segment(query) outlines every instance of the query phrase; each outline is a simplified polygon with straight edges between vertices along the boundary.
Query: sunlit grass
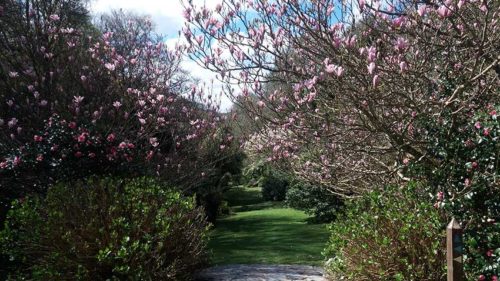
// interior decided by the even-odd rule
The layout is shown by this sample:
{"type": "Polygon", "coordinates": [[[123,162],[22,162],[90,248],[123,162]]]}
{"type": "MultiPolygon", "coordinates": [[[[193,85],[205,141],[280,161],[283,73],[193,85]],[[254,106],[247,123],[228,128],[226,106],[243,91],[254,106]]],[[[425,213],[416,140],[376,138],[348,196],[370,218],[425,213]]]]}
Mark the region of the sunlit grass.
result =
{"type": "Polygon", "coordinates": [[[227,194],[227,199],[235,212],[233,215],[219,220],[213,232],[210,247],[213,253],[212,263],[218,264],[262,263],[279,264],[306,264],[317,265],[322,263],[321,253],[328,238],[328,233],[324,224],[307,224],[308,216],[301,211],[283,207],[283,204],[274,202],[264,202],[260,196],[260,190],[256,188],[246,188],[238,187],[227,194]]]}

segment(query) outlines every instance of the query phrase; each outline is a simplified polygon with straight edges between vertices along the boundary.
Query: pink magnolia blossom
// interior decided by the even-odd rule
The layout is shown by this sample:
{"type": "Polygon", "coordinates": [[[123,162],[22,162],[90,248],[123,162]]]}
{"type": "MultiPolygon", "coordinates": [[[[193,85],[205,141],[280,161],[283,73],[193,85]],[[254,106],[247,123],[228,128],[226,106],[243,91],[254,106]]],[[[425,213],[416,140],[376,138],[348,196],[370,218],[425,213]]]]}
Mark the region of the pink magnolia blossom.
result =
{"type": "Polygon", "coordinates": [[[153,137],[149,139],[149,141],[151,145],[151,146],[156,147],[159,145],[158,139],[155,137],[153,137]]]}
{"type": "Polygon", "coordinates": [[[325,66],[325,71],[328,73],[332,73],[336,72],[336,66],[333,64],[329,64],[325,66]]]}
{"type": "Polygon", "coordinates": [[[452,12],[452,10],[448,7],[445,5],[441,5],[437,10],[438,15],[443,18],[445,18],[451,16],[452,12]]]}
{"type": "Polygon", "coordinates": [[[128,147],[127,143],[125,142],[121,142],[118,147],[121,149],[124,149],[128,147]]]}
{"type": "Polygon", "coordinates": [[[376,47],[370,46],[367,50],[368,61],[371,62],[375,61],[375,60],[377,56],[377,51],[376,47]]]}
{"type": "Polygon", "coordinates": [[[373,78],[372,83],[373,88],[377,88],[377,87],[379,83],[379,75],[375,75],[373,78]]]}
{"type": "Polygon", "coordinates": [[[74,96],[73,101],[76,105],[77,104],[81,103],[84,99],[84,97],[82,96],[74,96]]]}
{"type": "Polygon", "coordinates": [[[149,151],[146,156],[146,160],[150,161],[153,157],[154,155],[154,151],[149,151]]]}
{"type": "Polygon", "coordinates": [[[84,133],[80,134],[77,138],[77,140],[80,144],[81,143],[85,142],[87,137],[86,138],[86,133],[84,133]]]}
{"type": "Polygon", "coordinates": [[[367,66],[368,72],[371,76],[372,75],[376,67],[375,63],[373,62],[372,62],[367,66]]]}
{"type": "Polygon", "coordinates": [[[55,14],[53,14],[49,16],[49,19],[52,21],[59,21],[60,19],[59,15],[55,14]]]}
{"type": "Polygon", "coordinates": [[[421,5],[418,7],[418,11],[417,11],[419,15],[419,16],[423,17],[427,12],[427,5],[421,5]]]}
{"type": "Polygon", "coordinates": [[[14,118],[10,118],[12,119],[8,121],[8,127],[11,128],[12,128],[17,125],[18,121],[18,119],[14,118]]]}
{"type": "Polygon", "coordinates": [[[337,77],[343,76],[342,75],[344,71],[343,67],[339,66],[336,68],[336,73],[337,77]]]}
{"type": "Polygon", "coordinates": [[[115,139],[115,135],[112,133],[108,135],[106,139],[107,139],[108,142],[113,142],[115,139]]]}
{"type": "Polygon", "coordinates": [[[401,73],[405,72],[408,68],[408,66],[406,62],[405,61],[401,61],[399,64],[400,70],[401,73]]]}
{"type": "Polygon", "coordinates": [[[114,71],[116,67],[115,64],[109,63],[107,63],[104,65],[108,70],[113,71],[114,71]]]}
{"type": "Polygon", "coordinates": [[[444,198],[444,194],[441,190],[440,192],[438,192],[437,196],[437,200],[442,201],[444,198]]]}
{"type": "Polygon", "coordinates": [[[358,0],[358,4],[361,12],[363,12],[365,8],[366,2],[365,0],[358,0]]]}
{"type": "Polygon", "coordinates": [[[398,28],[402,26],[405,23],[406,19],[404,16],[400,16],[400,17],[395,18],[392,23],[393,23],[394,27],[398,28]]]}
{"type": "Polygon", "coordinates": [[[202,45],[203,41],[204,41],[204,39],[203,35],[200,35],[196,37],[196,42],[199,44],[197,45],[202,45]]]}
{"type": "Polygon", "coordinates": [[[405,38],[399,37],[398,38],[396,41],[394,46],[396,50],[401,52],[406,50],[408,47],[408,42],[405,38]]]}
{"type": "Polygon", "coordinates": [[[19,166],[21,163],[21,157],[19,156],[15,156],[13,161],[13,165],[15,166],[19,166]]]}
{"type": "Polygon", "coordinates": [[[466,178],[464,182],[464,186],[467,187],[469,187],[471,184],[471,182],[469,178],[466,178]]]}
{"type": "Polygon", "coordinates": [[[484,128],[483,131],[483,135],[485,136],[489,136],[490,134],[490,128],[484,128]]]}

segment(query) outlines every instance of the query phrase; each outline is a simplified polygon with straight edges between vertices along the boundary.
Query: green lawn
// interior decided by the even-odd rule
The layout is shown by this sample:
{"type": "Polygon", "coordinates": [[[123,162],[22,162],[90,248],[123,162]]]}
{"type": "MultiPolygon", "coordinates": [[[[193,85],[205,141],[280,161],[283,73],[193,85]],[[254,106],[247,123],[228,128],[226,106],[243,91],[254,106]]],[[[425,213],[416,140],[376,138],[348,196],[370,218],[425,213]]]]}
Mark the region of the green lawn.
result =
{"type": "Polygon", "coordinates": [[[260,188],[247,188],[237,187],[228,192],[226,198],[235,213],[228,217],[219,219],[212,234],[212,239],[209,245],[213,253],[212,264],[240,264],[259,263],[282,264],[304,264],[319,265],[322,261],[321,253],[328,238],[328,233],[324,224],[307,224],[308,216],[301,211],[283,207],[281,203],[263,201],[260,195],[260,188]]]}

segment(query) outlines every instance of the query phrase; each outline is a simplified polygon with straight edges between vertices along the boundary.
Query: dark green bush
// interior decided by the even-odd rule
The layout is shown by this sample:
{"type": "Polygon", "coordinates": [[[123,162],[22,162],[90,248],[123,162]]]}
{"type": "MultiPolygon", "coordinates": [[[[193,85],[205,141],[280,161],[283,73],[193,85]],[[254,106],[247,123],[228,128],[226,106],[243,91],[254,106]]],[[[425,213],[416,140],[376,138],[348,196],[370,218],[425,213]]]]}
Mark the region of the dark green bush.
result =
{"type": "Polygon", "coordinates": [[[331,236],[324,254],[327,259],[326,269],[336,278],[342,277],[346,280],[367,281],[379,280],[384,281],[392,280],[401,281],[437,281],[446,280],[445,225],[438,211],[419,196],[416,192],[417,186],[413,184],[401,189],[395,188],[388,188],[381,192],[372,192],[347,204],[344,215],[339,217],[330,227],[331,236]]]}
{"type": "Polygon", "coordinates": [[[470,112],[466,114],[454,114],[451,109],[444,110],[437,121],[425,115],[418,119],[419,125],[426,128],[427,157],[437,159],[435,165],[418,161],[411,162],[408,168],[409,174],[412,178],[419,178],[428,182],[426,190],[434,195],[433,202],[441,209],[451,216],[455,217],[464,227],[465,272],[468,280],[476,280],[480,278],[491,280],[500,276],[500,138],[500,104],[480,106],[476,104],[470,107],[470,112]]]}
{"type": "Polygon", "coordinates": [[[0,233],[1,250],[17,265],[11,274],[19,279],[42,280],[186,280],[204,264],[207,235],[207,225],[202,211],[194,207],[193,198],[183,198],[179,192],[164,187],[154,180],[142,178],[129,181],[110,179],[90,179],[69,184],[59,183],[49,189],[46,198],[34,197],[14,203],[10,211],[4,228],[0,233]]]}
{"type": "Polygon", "coordinates": [[[285,200],[286,194],[289,184],[289,179],[284,174],[277,172],[273,172],[275,173],[270,174],[263,179],[262,184],[262,196],[264,200],[269,201],[281,201],[285,200]]]}
{"type": "Polygon", "coordinates": [[[315,186],[297,181],[294,181],[291,185],[286,194],[286,203],[289,207],[304,211],[308,214],[313,216],[314,222],[330,222],[334,220],[339,209],[343,204],[342,200],[337,196],[333,194],[323,187],[315,186]]]}

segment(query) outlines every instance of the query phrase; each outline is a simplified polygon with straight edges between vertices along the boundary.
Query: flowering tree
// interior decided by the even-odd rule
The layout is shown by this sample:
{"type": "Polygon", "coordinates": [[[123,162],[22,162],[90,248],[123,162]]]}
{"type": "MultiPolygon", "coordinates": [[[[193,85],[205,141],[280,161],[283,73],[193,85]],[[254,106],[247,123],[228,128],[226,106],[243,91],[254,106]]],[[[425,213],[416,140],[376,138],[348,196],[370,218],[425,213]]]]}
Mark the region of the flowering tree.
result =
{"type": "Polygon", "coordinates": [[[218,72],[221,80],[227,83],[226,93],[263,127],[261,133],[251,137],[248,146],[255,152],[268,154],[269,160],[284,160],[298,176],[308,181],[326,186],[334,193],[345,196],[354,196],[388,182],[407,181],[410,177],[428,180],[439,206],[449,208],[451,214],[460,215],[469,234],[483,231],[476,247],[481,258],[468,259],[477,266],[471,272],[493,276],[498,273],[491,255],[485,258],[487,251],[498,246],[493,238],[487,238],[484,233],[498,233],[499,205],[498,180],[499,162],[497,109],[499,102],[499,63],[498,48],[500,44],[499,1],[436,0],[352,1],[318,0],[314,1],[288,0],[273,1],[257,0],[227,0],[213,10],[196,6],[190,1],[185,1],[186,25],[183,30],[191,56],[207,68],[218,72]],[[478,119],[482,119],[475,128],[470,126],[478,119]]]}
{"type": "MultiPolygon", "coordinates": [[[[193,86],[192,81],[179,66],[182,49],[171,50],[164,45],[162,38],[154,34],[152,24],[147,18],[121,13],[116,13],[102,17],[97,29],[91,25],[85,15],[84,1],[41,1],[3,1],[0,7],[1,45],[0,58],[0,172],[2,192],[11,192],[10,197],[45,189],[48,184],[60,179],[71,179],[94,174],[120,174],[126,176],[149,174],[164,176],[173,184],[181,184],[185,188],[191,188],[204,173],[208,174],[212,166],[211,159],[196,156],[202,147],[198,144],[213,136],[222,118],[216,111],[217,104],[213,99],[205,97],[203,91],[193,86]]],[[[226,137],[223,142],[231,142],[226,137]]]]}

